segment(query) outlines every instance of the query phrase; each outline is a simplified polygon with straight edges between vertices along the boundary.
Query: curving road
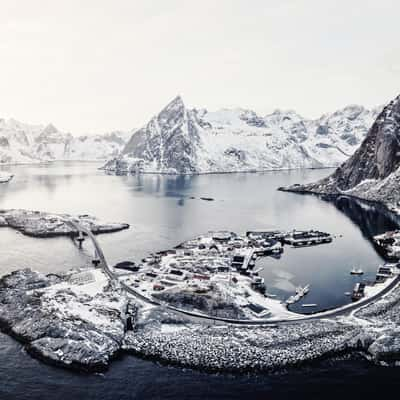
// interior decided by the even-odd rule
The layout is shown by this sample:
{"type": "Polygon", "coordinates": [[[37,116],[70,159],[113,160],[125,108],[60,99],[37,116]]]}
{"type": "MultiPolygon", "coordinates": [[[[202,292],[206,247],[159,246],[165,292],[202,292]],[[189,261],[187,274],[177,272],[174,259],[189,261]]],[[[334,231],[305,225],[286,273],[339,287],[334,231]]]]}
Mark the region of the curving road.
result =
{"type": "Polygon", "coordinates": [[[240,320],[209,316],[204,314],[198,313],[176,308],[156,301],[143,295],[119,280],[117,275],[112,271],[107,262],[103,251],[95,236],[92,232],[75,221],[70,219],[64,221],[69,225],[79,232],[80,231],[84,233],[91,239],[97,255],[100,261],[99,265],[110,279],[119,283],[126,292],[147,303],[152,305],[165,307],[167,309],[176,313],[202,321],[219,322],[240,325],[266,325],[287,324],[298,323],[306,321],[337,317],[349,314],[381,298],[397,286],[400,282],[400,275],[396,276],[391,283],[384,288],[378,293],[370,297],[362,299],[354,303],[349,304],[342,307],[309,315],[304,315],[298,314],[298,317],[292,319],[266,320],[240,320]]]}

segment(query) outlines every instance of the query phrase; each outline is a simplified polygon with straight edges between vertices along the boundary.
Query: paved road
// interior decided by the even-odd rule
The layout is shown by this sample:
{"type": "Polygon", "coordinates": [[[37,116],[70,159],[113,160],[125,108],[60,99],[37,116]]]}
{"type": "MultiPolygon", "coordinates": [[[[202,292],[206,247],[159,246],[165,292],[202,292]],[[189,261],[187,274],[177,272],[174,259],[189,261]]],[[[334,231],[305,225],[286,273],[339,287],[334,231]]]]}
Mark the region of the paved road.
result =
{"type": "Polygon", "coordinates": [[[92,232],[73,220],[66,220],[66,223],[78,231],[85,233],[91,240],[98,256],[100,261],[99,265],[111,280],[118,281],[126,292],[147,303],[152,305],[165,307],[165,308],[177,313],[183,315],[202,321],[219,322],[240,325],[266,325],[287,324],[298,323],[306,321],[323,319],[336,317],[349,314],[379,299],[389,292],[400,283],[400,275],[395,278],[391,283],[378,293],[370,297],[362,299],[358,301],[339,308],[313,314],[309,315],[304,315],[298,314],[299,316],[294,319],[266,320],[240,320],[216,317],[209,316],[198,313],[180,309],[158,302],[143,295],[119,280],[117,275],[112,271],[107,262],[103,251],[95,236],[92,232]]]}

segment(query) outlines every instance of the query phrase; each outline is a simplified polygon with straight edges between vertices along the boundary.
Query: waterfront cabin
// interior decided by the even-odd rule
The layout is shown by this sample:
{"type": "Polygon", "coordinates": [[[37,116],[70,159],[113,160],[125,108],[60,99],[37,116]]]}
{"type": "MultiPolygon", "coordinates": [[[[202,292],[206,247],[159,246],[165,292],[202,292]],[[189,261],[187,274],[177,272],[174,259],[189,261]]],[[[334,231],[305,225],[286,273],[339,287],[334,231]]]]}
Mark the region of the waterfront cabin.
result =
{"type": "Polygon", "coordinates": [[[156,291],[161,291],[165,289],[166,288],[162,285],[158,283],[155,283],[153,286],[153,290],[156,291]]]}
{"type": "Polygon", "coordinates": [[[232,238],[233,237],[232,232],[224,231],[217,231],[219,232],[215,232],[212,234],[212,238],[214,241],[221,242],[229,242],[232,238]]]}
{"type": "Polygon", "coordinates": [[[239,270],[242,268],[245,261],[245,256],[241,255],[234,255],[232,259],[231,266],[236,269],[239,270]]]}
{"type": "Polygon", "coordinates": [[[210,276],[209,275],[201,274],[198,273],[193,275],[193,279],[204,280],[210,280],[210,276]]]}
{"type": "Polygon", "coordinates": [[[379,266],[376,276],[376,282],[384,282],[385,280],[393,275],[393,269],[390,267],[386,265],[382,266],[379,266]]]}
{"type": "Polygon", "coordinates": [[[188,278],[187,277],[185,272],[177,269],[173,269],[171,268],[168,273],[168,279],[178,281],[183,281],[188,278]]]}
{"type": "Polygon", "coordinates": [[[291,233],[287,235],[283,238],[284,243],[289,244],[296,247],[314,245],[324,243],[328,243],[332,242],[332,237],[330,234],[323,232],[311,230],[309,231],[296,231],[296,230],[291,233]]]}

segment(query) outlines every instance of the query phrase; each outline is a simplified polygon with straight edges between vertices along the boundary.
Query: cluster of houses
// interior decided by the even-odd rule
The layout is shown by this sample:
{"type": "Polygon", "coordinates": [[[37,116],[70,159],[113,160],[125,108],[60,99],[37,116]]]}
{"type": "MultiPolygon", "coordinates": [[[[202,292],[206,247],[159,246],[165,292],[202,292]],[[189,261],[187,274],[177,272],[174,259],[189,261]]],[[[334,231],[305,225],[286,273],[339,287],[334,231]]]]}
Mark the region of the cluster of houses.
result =
{"type": "Polygon", "coordinates": [[[394,230],[396,231],[391,231],[378,235],[374,236],[373,240],[375,244],[378,248],[384,255],[386,259],[396,260],[400,259],[400,230],[394,230]]]}
{"type": "Polygon", "coordinates": [[[255,267],[257,258],[269,255],[280,255],[283,251],[283,246],[277,236],[282,234],[275,231],[267,232],[249,232],[244,236],[240,236],[232,232],[225,231],[211,232],[180,244],[172,249],[152,254],[144,259],[140,265],[122,265],[121,268],[129,269],[131,273],[126,275],[124,282],[142,295],[150,298],[160,298],[159,292],[175,292],[180,290],[186,293],[211,296],[215,294],[230,301],[236,306],[245,308],[247,312],[253,315],[264,316],[268,313],[269,301],[280,302],[267,298],[265,282],[255,267]]]}
{"type": "Polygon", "coordinates": [[[355,301],[359,300],[365,296],[365,291],[368,286],[372,286],[376,284],[382,283],[400,273],[400,263],[385,263],[387,264],[380,265],[377,270],[375,281],[368,285],[367,282],[357,282],[354,287],[352,294],[352,300],[355,301]]]}
{"type": "Polygon", "coordinates": [[[195,304],[200,296],[212,298],[216,301],[223,299],[225,304],[229,304],[233,307],[244,309],[246,316],[265,316],[273,309],[283,312],[287,311],[287,305],[267,294],[264,278],[259,275],[261,268],[256,269],[256,260],[260,257],[270,256],[279,257],[283,251],[284,244],[298,245],[298,234],[304,239],[304,245],[312,245],[326,243],[332,240],[330,235],[322,232],[314,231],[301,232],[297,231],[285,232],[274,230],[248,231],[244,236],[228,231],[214,231],[182,243],[172,249],[152,254],[144,259],[140,265],[119,265],[120,268],[128,269],[132,272],[124,277],[124,282],[137,292],[151,300],[158,299],[181,300],[183,306],[190,307],[190,298],[195,304]],[[297,242],[291,244],[292,239],[297,242]]]}

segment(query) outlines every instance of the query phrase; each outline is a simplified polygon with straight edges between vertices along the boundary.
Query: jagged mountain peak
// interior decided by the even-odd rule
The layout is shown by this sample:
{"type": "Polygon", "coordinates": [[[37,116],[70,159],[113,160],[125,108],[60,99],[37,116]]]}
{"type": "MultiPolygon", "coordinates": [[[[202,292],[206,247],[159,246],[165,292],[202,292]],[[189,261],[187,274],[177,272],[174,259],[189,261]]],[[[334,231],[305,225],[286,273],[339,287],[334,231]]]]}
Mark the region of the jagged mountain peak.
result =
{"type": "Polygon", "coordinates": [[[370,111],[360,112],[350,107],[348,113],[354,112],[354,120],[349,120],[341,113],[331,121],[329,113],[324,120],[307,120],[291,110],[278,110],[264,117],[251,110],[242,108],[226,108],[215,111],[209,111],[203,108],[195,109],[186,108],[181,97],[177,96],[169,103],[142,128],[134,133],[119,157],[108,162],[105,167],[109,170],[124,171],[170,172],[174,173],[223,172],[317,167],[338,165],[354,152],[373,120],[370,111]]]}
{"type": "Polygon", "coordinates": [[[163,108],[159,114],[161,114],[167,112],[175,111],[181,109],[185,109],[185,105],[181,96],[179,95],[178,95],[173,99],[163,108]]]}

